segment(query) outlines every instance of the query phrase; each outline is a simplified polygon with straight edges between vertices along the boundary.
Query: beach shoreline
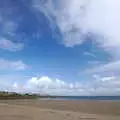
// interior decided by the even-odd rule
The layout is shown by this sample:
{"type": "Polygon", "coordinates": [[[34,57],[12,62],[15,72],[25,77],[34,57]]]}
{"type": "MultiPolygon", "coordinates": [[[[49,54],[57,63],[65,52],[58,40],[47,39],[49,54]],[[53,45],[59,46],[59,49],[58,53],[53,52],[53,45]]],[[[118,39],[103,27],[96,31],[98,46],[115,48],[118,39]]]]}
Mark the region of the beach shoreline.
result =
{"type": "MultiPolygon", "coordinates": [[[[8,112],[4,113],[4,110],[5,111],[14,111],[13,113],[9,114],[9,116],[13,115],[13,118],[8,120],[14,120],[14,116],[20,114],[25,117],[30,115],[32,116],[28,119],[31,120],[33,120],[35,119],[31,119],[35,117],[37,118],[35,120],[68,120],[70,119],[73,120],[77,120],[82,116],[83,118],[87,117],[87,118],[83,120],[87,120],[89,118],[97,120],[120,120],[120,102],[118,101],[106,101],[84,100],[61,100],[0,100],[0,116],[7,116],[8,112]],[[1,114],[3,113],[5,114],[3,115],[1,114]],[[51,115],[51,119],[50,117],[51,115]]],[[[20,119],[22,120],[28,120],[26,119],[20,119]]],[[[0,119],[0,120],[4,120],[5,119],[0,119]]],[[[78,120],[82,120],[82,117],[81,119],[78,120]]],[[[15,119],[18,120],[20,120],[19,119],[15,119]]]]}

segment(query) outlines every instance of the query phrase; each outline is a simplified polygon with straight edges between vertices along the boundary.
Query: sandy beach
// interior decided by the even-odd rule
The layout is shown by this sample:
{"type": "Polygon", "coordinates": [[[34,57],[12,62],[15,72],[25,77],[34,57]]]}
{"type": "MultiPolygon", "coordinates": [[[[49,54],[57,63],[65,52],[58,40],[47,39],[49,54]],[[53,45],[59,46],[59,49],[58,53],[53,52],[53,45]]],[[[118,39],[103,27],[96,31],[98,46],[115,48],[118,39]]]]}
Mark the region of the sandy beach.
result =
{"type": "Polygon", "coordinates": [[[114,101],[76,101],[74,100],[70,101],[64,100],[65,101],[59,100],[1,100],[0,103],[0,120],[120,120],[120,102],[114,101]]]}

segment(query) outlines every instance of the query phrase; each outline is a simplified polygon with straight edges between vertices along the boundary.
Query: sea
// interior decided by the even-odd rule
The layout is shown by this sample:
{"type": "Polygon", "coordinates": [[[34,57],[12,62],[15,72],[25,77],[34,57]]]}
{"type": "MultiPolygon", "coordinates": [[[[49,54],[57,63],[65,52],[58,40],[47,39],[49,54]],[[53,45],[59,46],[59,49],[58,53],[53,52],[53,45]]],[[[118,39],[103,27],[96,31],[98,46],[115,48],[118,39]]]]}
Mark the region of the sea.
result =
{"type": "MultiPolygon", "coordinates": [[[[49,97],[49,98],[42,98],[42,99],[44,99],[44,100],[115,100],[115,101],[120,101],[120,96],[62,96],[62,97],[49,97]]],[[[41,99],[41,98],[40,99],[41,99]]]]}

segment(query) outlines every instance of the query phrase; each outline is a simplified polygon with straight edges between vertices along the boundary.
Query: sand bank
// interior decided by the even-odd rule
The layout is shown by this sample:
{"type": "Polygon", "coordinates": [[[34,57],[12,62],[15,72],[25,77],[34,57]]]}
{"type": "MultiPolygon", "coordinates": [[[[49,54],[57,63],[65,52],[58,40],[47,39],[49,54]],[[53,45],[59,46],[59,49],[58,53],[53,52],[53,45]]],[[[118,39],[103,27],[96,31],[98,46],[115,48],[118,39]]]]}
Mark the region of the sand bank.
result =
{"type": "Polygon", "coordinates": [[[120,120],[120,102],[110,101],[63,101],[55,100],[57,101],[47,100],[9,100],[5,101],[0,101],[0,120],[120,120]]]}

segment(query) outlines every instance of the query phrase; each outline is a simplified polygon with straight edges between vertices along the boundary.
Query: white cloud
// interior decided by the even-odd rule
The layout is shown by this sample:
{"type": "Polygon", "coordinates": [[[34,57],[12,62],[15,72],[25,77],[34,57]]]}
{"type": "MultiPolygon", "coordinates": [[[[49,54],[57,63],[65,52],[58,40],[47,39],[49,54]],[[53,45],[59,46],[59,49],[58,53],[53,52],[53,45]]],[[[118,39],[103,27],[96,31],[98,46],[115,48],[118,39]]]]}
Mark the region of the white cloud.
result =
{"type": "Polygon", "coordinates": [[[57,79],[53,79],[47,76],[35,77],[33,77],[27,80],[27,82],[23,84],[19,83],[19,81],[12,82],[12,85],[11,83],[7,84],[8,85],[2,83],[2,84],[6,90],[14,91],[19,92],[28,92],[44,94],[55,95],[120,95],[120,88],[119,90],[120,84],[120,80],[118,75],[118,77],[112,76],[111,77],[105,76],[100,76],[94,75],[93,79],[92,80],[88,82],[88,81],[84,83],[80,82],[68,82],[61,80],[57,79]]]}
{"type": "MultiPolygon", "coordinates": [[[[97,43],[96,45],[101,48],[109,54],[111,55],[110,59],[112,59],[107,63],[99,63],[95,65],[91,68],[87,68],[87,70],[85,70],[85,73],[94,75],[93,74],[105,75],[109,76],[107,78],[103,78],[103,81],[107,79],[111,78],[111,75],[115,75],[115,76],[118,80],[118,76],[120,71],[119,65],[120,67],[120,16],[118,11],[120,11],[120,1],[118,0],[63,0],[57,1],[57,8],[56,6],[52,0],[45,1],[43,6],[43,2],[40,2],[40,0],[32,0],[33,2],[33,8],[41,12],[43,12],[50,22],[51,23],[51,27],[54,28],[55,21],[61,33],[63,38],[62,43],[67,47],[72,47],[76,45],[79,45],[86,41],[88,36],[94,38],[93,42],[97,43]]],[[[103,90],[104,92],[110,89],[106,88],[101,88],[101,92],[103,90]]],[[[104,60],[104,56],[101,55],[101,56],[104,60]]],[[[115,80],[117,80],[112,78],[114,82],[115,80]]],[[[97,61],[97,56],[96,59],[97,61]]]]}
{"type": "Polygon", "coordinates": [[[98,65],[92,68],[89,68],[84,71],[86,74],[93,74],[97,73],[102,74],[108,74],[106,73],[110,74],[113,73],[114,74],[118,74],[120,71],[120,66],[119,68],[120,64],[120,60],[116,60],[118,61],[113,61],[106,64],[98,65]]]}
{"type": "MultiPolygon", "coordinates": [[[[113,76],[109,77],[105,77],[100,80],[104,82],[106,81],[114,80],[117,78],[113,76]]],[[[114,82],[115,82],[116,81],[114,81],[114,82]]]]}
{"type": "Polygon", "coordinates": [[[2,73],[4,74],[0,74],[0,90],[13,91],[13,90],[18,92],[21,91],[22,93],[22,89],[24,91],[22,88],[23,84],[22,86],[23,81],[24,83],[25,81],[26,80],[30,77],[22,75],[18,73],[2,73]],[[19,87],[19,91],[18,89],[19,87]]]}
{"type": "Polygon", "coordinates": [[[3,6],[3,7],[0,12],[0,48],[3,49],[11,51],[19,51],[23,49],[24,48],[24,44],[20,43],[19,42],[17,32],[19,25],[19,20],[20,22],[19,18],[9,17],[12,16],[14,11],[13,10],[13,6],[12,8],[10,7],[3,6]],[[8,15],[10,12],[10,16],[8,15]],[[17,42],[13,42],[13,40],[15,41],[17,42]]]}
{"type": "Polygon", "coordinates": [[[53,22],[54,24],[56,19],[56,23],[60,30],[63,37],[63,42],[65,46],[70,47],[80,44],[82,44],[86,39],[86,38],[89,34],[90,33],[96,36],[98,36],[95,40],[99,45],[100,48],[101,46],[105,50],[113,54],[115,54],[120,55],[118,51],[117,53],[116,53],[116,49],[119,51],[120,45],[120,16],[118,11],[120,11],[120,1],[118,0],[65,0],[57,1],[57,8],[56,6],[52,0],[45,1],[45,2],[38,0],[32,0],[33,2],[33,8],[34,8],[39,11],[44,13],[52,25],[53,29],[54,27],[53,22]],[[54,19],[51,18],[56,18],[54,19]]]}
{"type": "MultiPolygon", "coordinates": [[[[63,37],[63,44],[68,47],[73,47],[73,46],[82,44],[86,40],[86,36],[92,35],[98,36],[93,40],[98,43],[98,47],[101,47],[113,56],[113,61],[106,64],[98,65],[92,68],[88,68],[84,73],[91,74],[99,74],[99,76],[93,76],[95,80],[87,81],[88,83],[84,84],[80,82],[78,83],[68,83],[62,80],[49,78],[48,76],[36,77],[29,79],[27,83],[22,86],[15,82],[12,86],[15,90],[19,91],[23,88],[26,91],[44,92],[49,94],[80,94],[78,95],[87,94],[94,94],[92,95],[99,94],[118,94],[120,91],[119,86],[120,88],[119,76],[113,74],[119,73],[120,60],[119,59],[120,55],[119,50],[120,52],[120,17],[119,13],[120,9],[120,0],[62,0],[58,1],[57,7],[53,4],[52,0],[46,0],[43,5],[43,0],[32,0],[32,8],[36,8],[34,12],[36,14],[38,19],[40,19],[39,14],[37,14],[37,10],[44,13],[49,20],[53,30],[55,21],[63,37]],[[100,77],[101,73],[107,76],[100,77]]],[[[20,69],[24,69],[26,65],[21,61],[10,61],[2,59],[0,62],[0,68],[4,69],[8,69],[8,68],[20,70],[20,69]]],[[[4,38],[0,39],[0,48],[12,51],[15,51],[23,49],[23,44],[17,43],[17,44],[4,38]]],[[[8,20],[4,21],[3,17],[0,16],[0,22],[4,22],[6,24],[3,24],[3,33],[15,33],[17,26],[14,22],[8,20]]],[[[90,55],[89,53],[85,53],[86,55],[90,55]]],[[[95,57],[92,53],[91,55],[95,57]]]]}
{"type": "Polygon", "coordinates": [[[70,84],[69,84],[64,81],[57,79],[54,80],[50,78],[47,76],[43,76],[39,77],[34,77],[28,80],[27,84],[26,85],[27,88],[30,89],[32,90],[30,91],[42,92],[47,94],[48,93],[49,95],[49,92],[59,92],[63,90],[63,89],[66,90],[70,87],[70,84]]]}
{"type": "Polygon", "coordinates": [[[90,52],[84,52],[85,57],[86,56],[90,56],[96,58],[96,55],[90,52]]]}
{"type": "Polygon", "coordinates": [[[12,18],[14,11],[14,6],[11,7],[10,5],[9,8],[7,4],[7,6],[5,5],[3,5],[0,12],[0,27],[1,25],[0,29],[1,33],[0,31],[0,36],[8,35],[6,36],[10,35],[8,36],[14,36],[16,34],[16,30],[17,30],[19,23],[18,25],[18,20],[19,18],[16,19],[15,17],[14,19],[12,18]]]}
{"type": "Polygon", "coordinates": [[[107,76],[98,76],[100,75],[96,76],[98,75],[94,76],[96,82],[94,82],[94,86],[96,87],[96,93],[100,94],[100,95],[104,94],[113,95],[119,95],[120,89],[119,90],[120,86],[120,76],[109,76],[111,75],[107,76]]]}
{"type": "Polygon", "coordinates": [[[15,43],[10,40],[8,40],[5,38],[0,38],[0,48],[5,50],[12,51],[19,51],[23,49],[24,48],[24,44],[20,43],[15,43]]]}
{"type": "Polygon", "coordinates": [[[23,63],[24,62],[20,60],[16,61],[6,60],[2,58],[0,58],[0,70],[24,70],[29,67],[27,65],[23,63]]]}
{"type": "Polygon", "coordinates": [[[88,64],[91,65],[98,65],[103,63],[101,62],[96,60],[94,61],[88,61],[88,64]]]}

